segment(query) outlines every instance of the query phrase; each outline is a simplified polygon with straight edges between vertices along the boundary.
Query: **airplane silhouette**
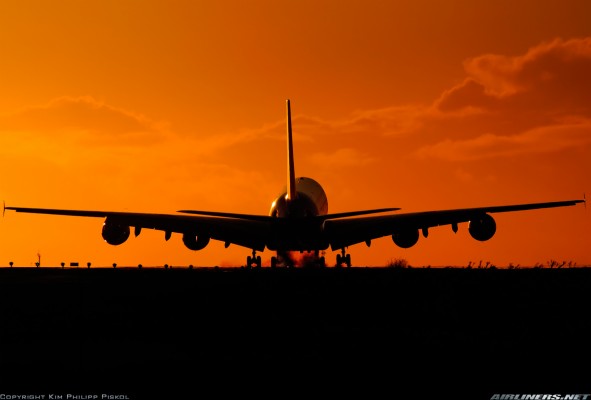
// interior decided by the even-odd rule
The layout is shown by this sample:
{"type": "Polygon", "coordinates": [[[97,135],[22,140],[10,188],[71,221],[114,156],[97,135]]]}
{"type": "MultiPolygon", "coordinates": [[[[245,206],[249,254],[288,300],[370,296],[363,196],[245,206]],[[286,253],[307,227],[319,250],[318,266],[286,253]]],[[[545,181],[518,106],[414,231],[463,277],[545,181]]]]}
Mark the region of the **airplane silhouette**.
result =
{"type": "Polygon", "coordinates": [[[416,244],[421,233],[426,239],[430,228],[449,224],[456,233],[459,223],[469,222],[468,232],[477,241],[486,241],[492,238],[496,231],[496,222],[490,214],[494,213],[571,206],[586,200],[577,200],[419,212],[391,214],[400,208],[385,208],[328,214],[327,196],[320,184],[311,178],[295,176],[290,100],[287,100],[287,183],[286,190],[272,202],[269,215],[258,215],[196,210],[181,210],[173,214],[70,210],[16,207],[4,207],[5,210],[28,213],[105,218],[101,235],[109,245],[121,245],[129,238],[131,226],[137,238],[143,228],[164,231],[167,242],[173,233],[181,233],[184,246],[193,251],[204,249],[212,239],[224,242],[226,248],[232,243],[252,250],[252,255],[246,258],[246,267],[261,267],[261,257],[255,253],[267,249],[277,252],[277,256],[271,257],[271,266],[294,265],[287,253],[293,251],[314,253],[316,264],[326,266],[325,257],[319,257],[319,252],[330,248],[334,251],[341,251],[336,257],[336,266],[351,266],[351,255],[346,253],[349,246],[364,242],[369,246],[372,240],[391,235],[394,244],[402,248],[410,248],[416,244]]]}

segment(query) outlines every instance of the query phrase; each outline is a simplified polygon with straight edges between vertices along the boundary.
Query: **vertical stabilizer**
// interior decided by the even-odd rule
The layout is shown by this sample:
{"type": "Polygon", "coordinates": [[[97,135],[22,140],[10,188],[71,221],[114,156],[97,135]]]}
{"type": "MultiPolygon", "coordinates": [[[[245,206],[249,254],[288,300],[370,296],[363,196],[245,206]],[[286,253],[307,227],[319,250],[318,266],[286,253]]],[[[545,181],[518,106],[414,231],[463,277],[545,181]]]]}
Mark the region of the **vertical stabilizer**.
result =
{"type": "Polygon", "coordinates": [[[288,166],[287,164],[288,171],[287,192],[287,196],[286,200],[289,201],[296,198],[297,194],[296,189],[296,185],[294,163],[293,149],[291,115],[290,102],[288,98],[287,103],[287,144],[288,166]]]}

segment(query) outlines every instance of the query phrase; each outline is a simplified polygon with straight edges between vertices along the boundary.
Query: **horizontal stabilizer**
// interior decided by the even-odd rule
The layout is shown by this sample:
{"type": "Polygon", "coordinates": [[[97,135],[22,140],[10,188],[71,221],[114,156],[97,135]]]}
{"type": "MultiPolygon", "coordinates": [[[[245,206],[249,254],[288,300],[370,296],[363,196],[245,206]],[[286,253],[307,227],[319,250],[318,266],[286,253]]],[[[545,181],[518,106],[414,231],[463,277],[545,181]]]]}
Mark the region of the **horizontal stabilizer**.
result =
{"type": "MultiPolygon", "coordinates": [[[[244,214],[208,211],[190,210],[180,210],[176,212],[182,213],[209,216],[232,218],[259,221],[268,221],[277,218],[275,217],[260,215],[244,214]]],[[[400,210],[400,208],[384,208],[380,209],[366,210],[339,213],[309,217],[310,218],[315,218],[323,220],[349,217],[372,214],[388,212],[400,210]]]]}
{"type": "Polygon", "coordinates": [[[325,220],[330,219],[335,219],[348,217],[364,215],[396,211],[400,210],[400,208],[384,208],[380,209],[366,210],[347,212],[341,213],[329,214],[317,217],[325,220]]]}
{"type": "Polygon", "coordinates": [[[216,212],[210,211],[188,210],[180,210],[176,212],[181,213],[208,216],[220,217],[241,219],[257,221],[268,221],[274,218],[273,217],[262,215],[242,214],[236,213],[216,212]]]}

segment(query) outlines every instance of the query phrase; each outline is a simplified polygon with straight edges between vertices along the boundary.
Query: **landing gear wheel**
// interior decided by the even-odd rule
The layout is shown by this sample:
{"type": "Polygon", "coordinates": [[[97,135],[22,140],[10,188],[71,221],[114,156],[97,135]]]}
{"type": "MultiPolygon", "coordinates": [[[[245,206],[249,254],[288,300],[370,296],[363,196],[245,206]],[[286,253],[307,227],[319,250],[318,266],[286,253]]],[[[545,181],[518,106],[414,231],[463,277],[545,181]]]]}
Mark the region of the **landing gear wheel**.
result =
{"type": "Polygon", "coordinates": [[[253,264],[256,268],[260,268],[262,265],[261,258],[260,256],[256,256],[256,250],[253,250],[252,255],[253,256],[248,256],[246,260],[246,268],[248,269],[252,268],[253,264]]]}
{"type": "Polygon", "coordinates": [[[350,254],[347,254],[345,248],[344,248],[340,250],[342,254],[337,254],[336,261],[336,267],[339,268],[344,264],[349,268],[351,267],[351,258],[350,254]]]}

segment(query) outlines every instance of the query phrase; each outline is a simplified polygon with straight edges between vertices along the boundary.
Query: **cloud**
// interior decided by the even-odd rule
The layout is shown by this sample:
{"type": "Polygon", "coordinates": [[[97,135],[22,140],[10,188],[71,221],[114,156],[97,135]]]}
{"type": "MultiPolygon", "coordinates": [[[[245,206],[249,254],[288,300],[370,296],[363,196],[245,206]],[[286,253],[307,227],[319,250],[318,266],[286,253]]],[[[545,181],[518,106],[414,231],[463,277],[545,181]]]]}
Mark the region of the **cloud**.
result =
{"type": "Polygon", "coordinates": [[[527,154],[555,152],[571,148],[576,148],[582,145],[591,145],[591,119],[577,124],[548,126],[530,130],[518,135],[508,136],[502,136],[491,134],[485,134],[470,140],[456,141],[450,139],[431,145],[423,147],[415,153],[421,158],[431,157],[454,161],[470,161],[502,157],[519,157],[527,154]]]}
{"type": "Polygon", "coordinates": [[[591,38],[564,40],[558,39],[538,45],[529,49],[526,54],[514,57],[492,54],[479,56],[465,61],[464,66],[467,73],[474,79],[481,83],[489,94],[501,97],[513,95],[522,92],[535,92],[548,91],[548,88],[552,88],[552,92],[558,91],[569,97],[573,95],[586,95],[590,99],[589,91],[583,91],[581,87],[588,88],[591,83],[589,71],[591,67],[591,38]]]}
{"type": "Polygon", "coordinates": [[[340,148],[330,153],[318,152],[311,155],[310,158],[313,163],[319,166],[327,166],[332,169],[337,170],[340,168],[355,167],[366,165],[375,161],[375,159],[367,154],[363,153],[356,149],[352,148],[340,148]]]}
{"type": "Polygon", "coordinates": [[[73,134],[80,140],[92,139],[94,144],[116,141],[120,142],[149,143],[159,141],[168,128],[167,124],[163,122],[155,122],[141,115],[119,108],[114,107],[88,96],[82,97],[63,97],[57,98],[44,105],[25,108],[14,113],[0,116],[0,132],[26,132],[38,134],[56,134],[69,135],[73,134]]]}
{"type": "Polygon", "coordinates": [[[439,111],[441,112],[440,116],[447,114],[451,116],[459,117],[477,114],[496,108],[499,102],[499,98],[495,95],[487,94],[487,89],[483,84],[471,78],[467,78],[463,83],[444,92],[440,98],[435,103],[432,113],[439,111]]]}
{"type": "Polygon", "coordinates": [[[433,104],[430,110],[419,117],[422,127],[431,134],[425,138],[430,141],[415,152],[420,158],[431,157],[460,161],[484,159],[559,151],[590,144],[591,130],[591,50],[591,38],[565,40],[557,39],[531,48],[525,54],[513,57],[501,55],[484,55],[467,60],[464,64],[468,77],[460,84],[444,92],[433,104]]]}
{"type": "MultiPolygon", "coordinates": [[[[444,91],[430,104],[407,104],[354,112],[347,118],[331,120],[296,113],[293,120],[297,148],[306,147],[311,161],[317,165],[331,164],[342,166],[366,164],[386,157],[399,160],[410,155],[419,159],[434,158],[455,161],[486,159],[569,149],[579,145],[588,147],[589,125],[591,110],[591,38],[557,39],[534,46],[520,55],[484,54],[464,61],[466,76],[462,82],[444,91]],[[339,147],[331,153],[315,152],[315,148],[329,148],[335,144],[335,136],[339,147]]],[[[197,155],[211,155],[230,154],[235,157],[257,151],[263,142],[268,143],[284,141],[285,120],[281,119],[255,128],[213,136],[175,135],[168,124],[151,120],[145,116],[106,104],[91,97],[61,97],[42,106],[30,107],[9,115],[0,116],[0,132],[31,132],[67,135],[79,144],[146,145],[157,143],[180,158],[197,155]]]]}
{"type": "Polygon", "coordinates": [[[421,126],[421,116],[425,114],[426,107],[419,105],[405,105],[403,106],[394,106],[371,110],[360,110],[353,113],[350,117],[339,120],[330,121],[303,115],[296,116],[293,123],[298,131],[298,136],[302,131],[306,137],[312,138],[327,135],[357,135],[369,133],[383,135],[397,135],[417,131],[421,126]]]}
{"type": "Polygon", "coordinates": [[[416,159],[420,161],[436,159],[454,162],[476,161],[568,151],[591,145],[591,37],[565,40],[557,39],[539,44],[518,55],[485,54],[465,60],[464,65],[466,76],[462,82],[445,90],[430,104],[412,104],[357,111],[347,118],[339,120],[325,120],[308,116],[298,116],[293,120],[298,132],[313,141],[332,144],[338,136],[338,149],[330,153],[315,152],[310,160],[317,165],[331,165],[339,167],[357,166],[380,160],[389,161],[416,159]]]}
{"type": "Polygon", "coordinates": [[[466,60],[464,66],[468,76],[465,81],[442,94],[435,104],[436,109],[447,114],[470,108],[488,112],[506,113],[534,110],[538,113],[550,112],[553,118],[568,115],[580,115],[591,116],[591,38],[564,40],[559,39],[530,48],[524,55],[511,57],[502,55],[488,54],[466,60]]]}
{"type": "MultiPolygon", "coordinates": [[[[410,154],[422,160],[430,157],[451,161],[470,161],[561,151],[589,145],[591,107],[591,38],[576,38],[568,40],[557,39],[534,46],[521,55],[512,56],[496,54],[485,54],[464,61],[466,76],[462,82],[444,91],[430,104],[412,104],[357,111],[348,118],[329,121],[301,115],[293,121],[298,127],[298,134],[302,131],[313,140],[320,140],[324,136],[337,137],[341,148],[355,151],[362,155],[377,157],[388,147],[388,157],[403,157],[410,154]]],[[[314,156],[314,161],[329,160],[342,163],[347,160],[346,154],[338,151],[331,154],[319,153],[314,156]]]]}

